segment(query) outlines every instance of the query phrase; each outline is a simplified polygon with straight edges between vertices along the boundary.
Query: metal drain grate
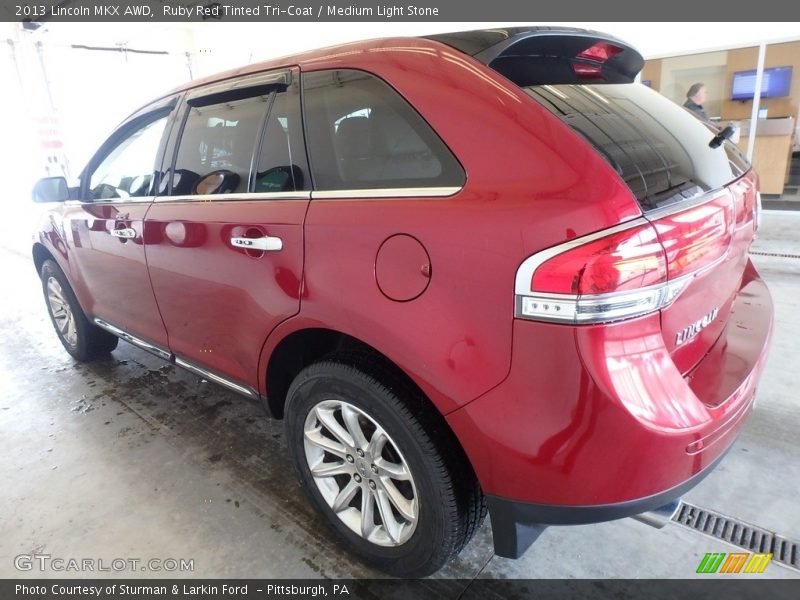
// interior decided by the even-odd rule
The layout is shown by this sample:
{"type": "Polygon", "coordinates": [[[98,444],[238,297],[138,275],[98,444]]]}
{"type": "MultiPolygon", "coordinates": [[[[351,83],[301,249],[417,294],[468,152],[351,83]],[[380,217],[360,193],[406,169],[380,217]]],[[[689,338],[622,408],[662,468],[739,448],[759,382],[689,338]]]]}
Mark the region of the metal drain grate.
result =
{"type": "Polygon", "coordinates": [[[773,561],[793,569],[800,571],[800,543],[753,525],[718,513],[682,502],[672,518],[673,521],[707,535],[746,549],[752,552],[773,554],[773,561]]]}
{"type": "Polygon", "coordinates": [[[800,259],[800,255],[795,254],[781,253],[774,253],[755,251],[750,251],[749,254],[760,256],[777,257],[785,258],[800,259]]]}

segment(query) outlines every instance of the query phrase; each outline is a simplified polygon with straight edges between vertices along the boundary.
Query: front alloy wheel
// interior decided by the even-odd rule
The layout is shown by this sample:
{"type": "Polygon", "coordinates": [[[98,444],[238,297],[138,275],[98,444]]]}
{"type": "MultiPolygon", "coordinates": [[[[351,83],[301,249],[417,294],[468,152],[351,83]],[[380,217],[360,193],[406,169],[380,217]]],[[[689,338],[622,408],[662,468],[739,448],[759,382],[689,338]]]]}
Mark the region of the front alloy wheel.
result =
{"type": "Polygon", "coordinates": [[[77,330],[74,315],[60,283],[52,276],[48,276],[46,283],[48,305],[55,325],[67,345],[74,347],[77,345],[77,330]]]}
{"type": "Polygon", "coordinates": [[[351,531],[371,542],[381,546],[397,546],[406,542],[413,534],[417,524],[419,507],[415,483],[407,463],[394,441],[378,423],[364,411],[347,402],[331,399],[317,403],[305,419],[304,436],[305,458],[319,492],[336,515],[351,531]]]}
{"type": "Polygon", "coordinates": [[[51,258],[43,261],[40,272],[43,293],[50,318],[60,341],[69,354],[79,361],[87,361],[111,352],[117,346],[118,338],[89,322],[61,268],[51,258]]]}

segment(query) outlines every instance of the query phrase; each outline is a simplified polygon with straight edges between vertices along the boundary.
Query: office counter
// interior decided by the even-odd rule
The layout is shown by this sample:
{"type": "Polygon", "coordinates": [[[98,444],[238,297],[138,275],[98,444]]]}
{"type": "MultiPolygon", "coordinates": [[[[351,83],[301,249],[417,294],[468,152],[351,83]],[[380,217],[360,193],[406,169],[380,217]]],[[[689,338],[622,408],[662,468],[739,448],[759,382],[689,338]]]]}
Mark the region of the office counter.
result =
{"type": "MultiPolygon", "coordinates": [[[[760,179],[760,187],[762,194],[782,194],[789,172],[791,158],[793,138],[795,131],[795,121],[793,117],[758,119],[756,127],[756,137],[752,163],[760,179]]],[[[741,124],[741,130],[738,145],[743,152],[747,151],[750,120],[743,120],[741,124]]]]}

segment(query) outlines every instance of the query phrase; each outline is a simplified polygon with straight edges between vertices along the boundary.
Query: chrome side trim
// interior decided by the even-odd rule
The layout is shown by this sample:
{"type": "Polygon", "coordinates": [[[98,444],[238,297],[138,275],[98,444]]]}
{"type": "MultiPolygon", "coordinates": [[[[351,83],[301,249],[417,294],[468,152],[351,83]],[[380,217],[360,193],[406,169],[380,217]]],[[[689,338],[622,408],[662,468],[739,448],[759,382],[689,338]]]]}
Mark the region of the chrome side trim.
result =
{"type": "MultiPolygon", "coordinates": [[[[145,341],[99,318],[92,319],[96,325],[126,341],[159,357],[169,362],[172,361],[173,355],[172,353],[158,346],[145,341]]],[[[252,388],[232,381],[225,378],[178,357],[175,357],[175,364],[203,377],[228,388],[252,398],[258,398],[259,394],[252,388]]]]}
{"type": "Polygon", "coordinates": [[[171,359],[172,355],[170,352],[154,344],[145,341],[99,318],[94,318],[94,323],[99,327],[138,347],[154,354],[159,357],[168,361],[171,359]]]}
{"type": "Polygon", "coordinates": [[[629,229],[650,223],[643,217],[639,217],[608,229],[601,230],[540,251],[524,260],[517,270],[515,281],[515,295],[530,296],[532,293],[530,288],[533,274],[539,266],[551,258],[578,246],[629,229]]]}
{"type": "Polygon", "coordinates": [[[421,187],[399,188],[360,189],[340,190],[323,190],[311,192],[311,199],[340,199],[355,198],[359,199],[384,198],[433,197],[446,197],[454,195],[464,189],[460,186],[453,186],[451,187],[421,187]]]}
{"type": "Polygon", "coordinates": [[[240,393],[253,398],[259,398],[257,392],[248,386],[236,383],[230,380],[191,363],[179,357],[175,357],[175,364],[184,368],[200,376],[240,393]]]}
{"type": "Polygon", "coordinates": [[[214,202],[237,201],[261,201],[302,199],[307,200],[311,199],[311,191],[300,191],[298,192],[281,192],[263,193],[251,192],[227,194],[190,195],[170,196],[160,196],[154,199],[158,203],[171,202],[214,202]]]}
{"type": "Polygon", "coordinates": [[[305,191],[264,193],[250,192],[226,194],[163,196],[156,197],[154,201],[158,203],[171,202],[195,202],[256,201],[285,200],[300,199],[304,200],[317,199],[345,199],[352,198],[356,199],[428,197],[448,197],[460,192],[463,188],[459,186],[451,187],[394,188],[339,190],[305,191]]]}
{"type": "Polygon", "coordinates": [[[146,203],[152,203],[155,197],[149,194],[148,196],[121,198],[107,198],[109,199],[87,200],[73,199],[65,201],[64,204],[68,206],[92,206],[112,204],[123,204],[146,203]]]}

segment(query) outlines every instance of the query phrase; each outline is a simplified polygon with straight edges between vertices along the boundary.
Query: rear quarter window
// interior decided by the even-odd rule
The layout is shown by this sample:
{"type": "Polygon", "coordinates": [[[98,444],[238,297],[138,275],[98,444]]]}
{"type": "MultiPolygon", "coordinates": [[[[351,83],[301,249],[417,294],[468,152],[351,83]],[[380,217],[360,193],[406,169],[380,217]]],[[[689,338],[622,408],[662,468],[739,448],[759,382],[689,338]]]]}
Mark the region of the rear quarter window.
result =
{"type": "Polygon", "coordinates": [[[316,190],[331,190],[431,187],[462,186],[465,179],[464,171],[454,156],[428,124],[394,89],[377,77],[361,71],[343,69],[303,74],[303,97],[308,147],[316,190]]]}
{"type": "Polygon", "coordinates": [[[644,211],[667,206],[724,186],[748,170],[750,165],[735,145],[727,141],[716,150],[708,145],[716,132],[676,104],[643,85],[633,84],[562,85],[542,85],[523,88],[530,96],[582,136],[599,152],[626,183],[644,211]]]}

